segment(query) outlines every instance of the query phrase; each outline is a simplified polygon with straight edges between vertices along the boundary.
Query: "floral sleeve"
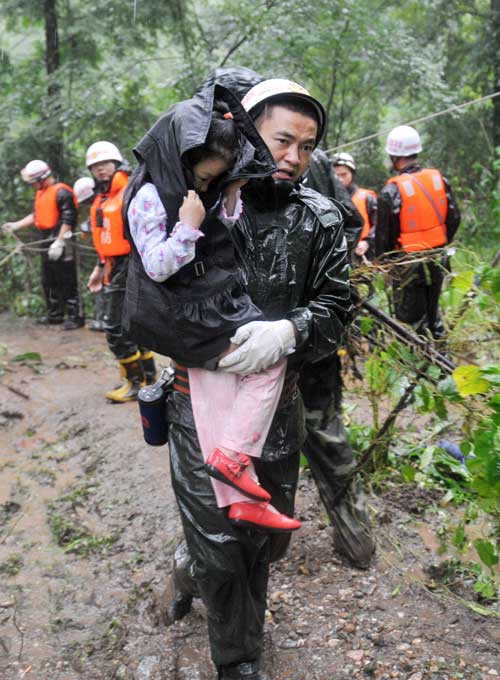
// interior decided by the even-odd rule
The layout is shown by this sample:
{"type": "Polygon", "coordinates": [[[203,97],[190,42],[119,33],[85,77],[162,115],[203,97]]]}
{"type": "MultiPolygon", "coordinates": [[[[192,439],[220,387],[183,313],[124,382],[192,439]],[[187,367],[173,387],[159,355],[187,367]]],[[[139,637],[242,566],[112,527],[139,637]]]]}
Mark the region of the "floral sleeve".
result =
{"type": "Polygon", "coordinates": [[[145,183],[131,201],[128,211],[128,217],[131,235],[140,256],[146,272],[154,281],[161,282],[166,280],[195,258],[195,242],[203,236],[203,232],[191,228],[178,221],[171,233],[167,234],[167,216],[156,189],[152,183],[145,183]]]}

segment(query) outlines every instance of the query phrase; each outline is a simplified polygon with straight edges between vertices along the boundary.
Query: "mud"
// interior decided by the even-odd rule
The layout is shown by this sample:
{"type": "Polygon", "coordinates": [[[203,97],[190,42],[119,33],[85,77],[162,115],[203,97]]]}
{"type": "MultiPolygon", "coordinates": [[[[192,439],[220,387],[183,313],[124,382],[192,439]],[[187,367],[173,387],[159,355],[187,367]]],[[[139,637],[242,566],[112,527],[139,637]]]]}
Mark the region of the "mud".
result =
{"type": "MultiPolygon", "coordinates": [[[[0,317],[0,370],[0,579],[0,679],[5,680],[114,680],[210,680],[216,677],[208,652],[205,610],[198,600],[189,616],[168,629],[159,624],[156,602],[169,570],[172,553],[181,529],[169,480],[167,449],[147,447],[142,440],[136,404],[112,405],[105,402],[102,394],[117,382],[118,373],[101,334],[83,330],[67,332],[4,315],[0,317]],[[27,352],[40,352],[41,361],[13,362],[13,358],[27,352]]],[[[379,554],[372,568],[362,573],[343,563],[333,551],[330,529],[311,478],[303,473],[298,496],[298,514],[305,526],[294,537],[287,558],[273,568],[266,621],[264,667],[272,680],[339,680],[345,678],[404,678],[413,680],[492,679],[500,673],[500,626],[498,620],[473,611],[449,590],[438,587],[428,565],[440,564],[438,526],[447,510],[431,511],[439,499],[412,493],[413,486],[370,497],[379,554]]]]}

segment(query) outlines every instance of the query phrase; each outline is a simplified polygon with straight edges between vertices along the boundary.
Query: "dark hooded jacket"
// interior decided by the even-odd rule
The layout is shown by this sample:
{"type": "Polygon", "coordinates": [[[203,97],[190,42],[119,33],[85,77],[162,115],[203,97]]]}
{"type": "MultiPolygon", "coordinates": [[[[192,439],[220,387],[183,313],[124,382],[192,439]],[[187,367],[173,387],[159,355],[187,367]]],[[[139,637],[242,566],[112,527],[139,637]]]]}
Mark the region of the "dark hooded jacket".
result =
{"type": "Polygon", "coordinates": [[[179,209],[188,190],[194,188],[191,168],[185,162],[186,152],[204,144],[211,123],[214,100],[222,100],[229,106],[240,134],[238,156],[233,168],[201,197],[208,214],[200,228],[206,235],[197,241],[195,259],[163,283],[153,282],[145,271],[138,253],[132,242],[123,319],[125,328],[133,339],[153,350],[171,357],[188,366],[203,366],[229,347],[229,338],[237,328],[263,316],[243,290],[241,278],[229,232],[217,216],[220,195],[224,185],[235,179],[267,176],[276,169],[272,156],[236,97],[222,86],[212,84],[188,100],[173,106],[148,132],[134,150],[139,163],[131,178],[124,201],[124,219],[128,229],[126,214],[131,200],[145,182],[153,182],[167,213],[167,232],[171,230],[178,220],[179,209]]]}
{"type": "Polygon", "coordinates": [[[304,177],[303,182],[306,186],[332,199],[340,209],[344,218],[344,230],[350,252],[355,249],[361,235],[364,220],[355,206],[347,189],[343,186],[333,170],[332,163],[325,153],[319,149],[314,150],[310,165],[304,177]]]}

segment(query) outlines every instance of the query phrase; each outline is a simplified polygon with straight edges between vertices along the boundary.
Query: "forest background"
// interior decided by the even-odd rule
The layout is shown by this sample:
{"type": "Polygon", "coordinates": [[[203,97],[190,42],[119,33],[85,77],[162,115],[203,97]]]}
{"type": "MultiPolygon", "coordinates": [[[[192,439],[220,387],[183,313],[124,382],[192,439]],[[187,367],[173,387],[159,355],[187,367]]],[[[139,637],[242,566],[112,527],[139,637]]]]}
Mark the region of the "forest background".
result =
{"type": "MultiPolygon", "coordinates": [[[[384,350],[373,351],[366,363],[362,394],[370,400],[373,423],[351,424],[350,437],[358,453],[374,447],[383,424],[378,406],[385,398],[389,411],[410,386],[415,365],[419,384],[414,390],[414,411],[428,416],[426,430],[399,440],[388,459],[385,439],[381,467],[393,465],[404,482],[436,483],[449,489],[448,499],[458,503],[472,499],[473,512],[486,511],[493,521],[476,547],[485,568],[479,575],[476,591],[489,601],[498,591],[492,579],[498,556],[500,529],[500,369],[492,364],[498,359],[498,304],[500,300],[500,274],[492,264],[500,239],[500,97],[490,97],[500,91],[500,0],[407,0],[400,2],[373,0],[206,0],[99,0],[3,0],[0,9],[0,223],[25,216],[32,208],[32,190],[22,182],[18,171],[32,158],[46,159],[65,183],[88,174],[84,161],[86,147],[100,139],[114,142],[133,166],[133,148],[153,122],[172,104],[191,95],[210,71],[221,66],[245,65],[269,77],[285,77],[299,81],[324,103],[329,118],[322,146],[329,154],[340,147],[356,156],[359,184],[379,191],[389,175],[384,148],[386,131],[395,125],[414,121],[451,108],[447,113],[415,124],[423,138],[422,163],[439,168],[451,183],[463,212],[453,275],[442,298],[451,349],[465,370],[454,381],[418,364],[407,348],[389,342],[384,350]],[[451,458],[435,441],[443,433],[460,442],[459,460],[451,458]],[[476,458],[467,464],[467,454],[476,458]]],[[[36,313],[43,305],[32,259],[9,256],[15,241],[0,248],[0,309],[13,308],[19,313],[36,313]]],[[[460,556],[468,545],[466,526],[473,518],[472,511],[445,531],[460,556]]],[[[372,321],[361,318],[361,331],[370,333],[372,321]]]]}
{"type": "MultiPolygon", "coordinates": [[[[408,0],[400,2],[373,0],[316,0],[306,3],[300,0],[102,0],[94,3],[81,0],[3,0],[0,10],[0,216],[3,223],[30,211],[33,192],[20,181],[19,170],[32,158],[43,158],[69,183],[85,173],[84,154],[89,144],[101,138],[115,142],[132,164],[132,148],[161,113],[178,100],[189,97],[210,70],[220,66],[243,65],[270,77],[288,77],[303,84],[326,105],[329,121],[322,144],[326,150],[403,123],[500,91],[500,0],[408,0]]],[[[417,126],[423,137],[423,162],[440,168],[457,192],[465,216],[460,232],[461,241],[486,248],[500,239],[500,219],[491,198],[498,190],[495,163],[500,142],[500,96],[432,119],[417,126]]],[[[344,148],[356,156],[361,184],[378,190],[389,176],[384,164],[384,135],[344,148]]]]}

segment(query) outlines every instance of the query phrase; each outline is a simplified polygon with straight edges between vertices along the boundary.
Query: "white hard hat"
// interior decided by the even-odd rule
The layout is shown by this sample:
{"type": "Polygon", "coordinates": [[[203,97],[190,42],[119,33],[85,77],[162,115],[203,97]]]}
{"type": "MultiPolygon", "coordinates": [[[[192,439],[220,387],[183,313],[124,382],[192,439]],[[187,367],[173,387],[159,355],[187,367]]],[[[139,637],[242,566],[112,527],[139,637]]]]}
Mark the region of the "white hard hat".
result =
{"type": "Polygon", "coordinates": [[[422,149],[421,141],[419,133],[412,127],[404,125],[400,125],[391,130],[387,138],[385,150],[388,155],[398,157],[402,157],[411,156],[419,153],[422,149]]]}
{"type": "Polygon", "coordinates": [[[317,142],[319,141],[324,131],[326,119],[326,113],[322,105],[318,100],[311,96],[307,90],[296,82],[285,79],[269,79],[259,83],[250,89],[242,100],[242,104],[247,112],[251,112],[265,103],[270,103],[275,99],[281,100],[285,98],[297,99],[308,102],[315,111],[318,119],[318,127],[317,142]]]}
{"type": "Polygon", "coordinates": [[[88,168],[95,163],[105,161],[111,161],[122,162],[123,158],[118,148],[112,143],[105,141],[98,141],[89,146],[86,153],[86,157],[85,161],[88,168]]]}
{"type": "Polygon", "coordinates": [[[74,183],[73,188],[74,193],[77,201],[81,203],[92,196],[94,192],[95,184],[94,180],[89,177],[81,177],[74,183]]]}
{"type": "Polygon", "coordinates": [[[29,184],[31,184],[44,179],[50,175],[52,171],[48,164],[42,160],[31,160],[20,172],[22,179],[29,184]]]}
{"type": "Polygon", "coordinates": [[[353,171],[356,172],[356,167],[354,159],[349,153],[342,152],[334,156],[333,161],[333,166],[345,166],[349,168],[353,171]]]}

